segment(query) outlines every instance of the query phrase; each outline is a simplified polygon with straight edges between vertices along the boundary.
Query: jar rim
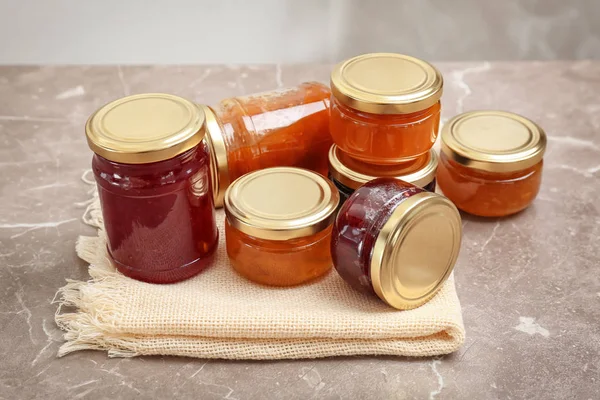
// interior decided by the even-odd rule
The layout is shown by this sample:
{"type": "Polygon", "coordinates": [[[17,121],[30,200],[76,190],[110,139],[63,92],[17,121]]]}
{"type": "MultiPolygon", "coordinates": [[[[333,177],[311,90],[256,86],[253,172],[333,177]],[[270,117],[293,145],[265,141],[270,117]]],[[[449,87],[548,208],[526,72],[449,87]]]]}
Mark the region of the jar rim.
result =
{"type": "Polygon", "coordinates": [[[384,224],[377,237],[371,254],[370,273],[374,291],[384,302],[397,309],[410,309],[420,306],[434,296],[453,270],[458,256],[461,244],[462,226],[460,215],[453,203],[445,197],[428,192],[421,192],[404,199],[396,208],[384,224]]]}
{"type": "Polygon", "coordinates": [[[318,173],[296,167],[274,167],[248,173],[237,179],[231,184],[225,193],[224,200],[225,213],[228,221],[233,227],[249,235],[257,238],[281,241],[313,235],[329,227],[334,221],[340,197],[333,183],[318,173]]]}
{"type": "Polygon", "coordinates": [[[539,163],[542,159],[546,149],[547,139],[544,130],[534,122],[520,115],[511,112],[495,110],[479,110],[460,114],[454,117],[443,126],[441,134],[442,146],[442,152],[450,159],[466,167],[491,172],[511,172],[523,170],[539,163]]]}
{"type": "Polygon", "coordinates": [[[438,157],[436,152],[432,149],[415,160],[396,165],[379,165],[375,166],[355,159],[345,154],[335,143],[330,149],[328,157],[330,173],[332,179],[352,189],[356,189],[366,183],[380,177],[389,177],[396,178],[420,187],[423,187],[434,181],[438,164],[438,157]]]}
{"type": "Polygon", "coordinates": [[[167,160],[185,152],[198,145],[205,135],[204,124],[204,114],[200,108],[192,102],[178,96],[161,93],[147,93],[124,97],[105,104],[90,116],[86,123],[85,130],[89,147],[97,154],[110,161],[132,164],[143,164],[167,160]]]}
{"type": "Polygon", "coordinates": [[[426,61],[406,55],[394,53],[370,53],[357,56],[344,61],[335,66],[331,74],[330,80],[332,93],[336,99],[350,108],[369,113],[378,114],[407,114],[424,110],[434,105],[440,100],[443,90],[443,77],[439,70],[426,61]]]}

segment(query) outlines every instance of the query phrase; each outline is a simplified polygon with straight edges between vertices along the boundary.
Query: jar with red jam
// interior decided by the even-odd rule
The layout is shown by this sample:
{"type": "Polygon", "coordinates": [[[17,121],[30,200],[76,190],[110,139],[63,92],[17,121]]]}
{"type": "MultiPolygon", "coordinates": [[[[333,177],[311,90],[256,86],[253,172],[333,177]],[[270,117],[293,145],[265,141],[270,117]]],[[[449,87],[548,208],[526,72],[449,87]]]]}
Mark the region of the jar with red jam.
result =
{"type": "Polygon", "coordinates": [[[331,88],[332,92],[330,118],[330,129],[333,140],[340,149],[354,158],[373,164],[395,164],[409,161],[427,153],[432,148],[438,133],[441,107],[440,100],[443,89],[443,79],[441,73],[432,65],[422,60],[405,55],[389,53],[374,53],[357,56],[341,63],[334,68],[331,75],[331,88]]]}
{"type": "Polygon", "coordinates": [[[460,249],[462,230],[460,214],[454,205],[445,197],[394,178],[378,178],[358,188],[343,205],[338,214],[332,231],[331,250],[334,266],[343,279],[356,289],[364,293],[375,294],[382,300],[396,309],[410,309],[422,305],[434,296],[453,270],[460,249]]]}
{"type": "Polygon", "coordinates": [[[541,186],[543,158],[547,142],[545,132],[531,120],[513,113],[501,111],[475,111],[457,115],[442,128],[442,148],[437,178],[441,190],[460,209],[471,214],[487,217],[501,217],[516,213],[528,207],[534,200],[541,186]]]}
{"type": "Polygon", "coordinates": [[[329,151],[329,176],[337,188],[340,193],[341,203],[345,202],[354,191],[364,184],[379,177],[390,177],[399,179],[424,189],[431,192],[435,192],[436,186],[436,171],[438,163],[438,158],[436,152],[432,150],[420,157],[410,162],[394,165],[380,165],[365,163],[359,160],[353,158],[343,152],[334,144],[329,151]]]}
{"type": "Polygon", "coordinates": [[[307,82],[293,87],[245,96],[224,99],[214,107],[203,106],[206,116],[206,139],[210,149],[214,192],[216,205],[222,206],[224,192],[231,182],[249,172],[271,167],[286,166],[305,168],[326,175],[327,171],[327,155],[332,142],[329,130],[329,98],[331,93],[328,87],[318,82],[307,82]]]}
{"type": "Polygon", "coordinates": [[[204,114],[196,104],[176,96],[165,94],[140,94],[119,99],[103,106],[90,117],[86,125],[86,133],[89,146],[95,153],[92,163],[93,171],[97,183],[107,241],[108,254],[114,266],[126,276],[150,283],[169,283],[181,281],[199,273],[210,264],[218,242],[210,175],[208,146],[202,141],[204,134],[204,114]]]}
{"type": "Polygon", "coordinates": [[[233,182],[225,194],[224,205],[226,216],[226,236],[227,252],[233,268],[240,274],[250,280],[260,284],[276,286],[293,286],[311,281],[329,272],[332,266],[330,250],[330,242],[332,226],[339,200],[337,191],[331,182],[321,175],[304,169],[285,167],[277,167],[257,171],[247,174],[233,182]]]}

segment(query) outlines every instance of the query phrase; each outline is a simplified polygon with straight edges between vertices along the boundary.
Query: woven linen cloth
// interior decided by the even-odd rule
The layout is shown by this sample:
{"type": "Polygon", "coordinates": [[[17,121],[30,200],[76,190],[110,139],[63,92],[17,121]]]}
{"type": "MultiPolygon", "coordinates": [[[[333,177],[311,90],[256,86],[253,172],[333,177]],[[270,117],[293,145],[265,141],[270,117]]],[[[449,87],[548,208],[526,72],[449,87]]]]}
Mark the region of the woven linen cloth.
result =
{"type": "Polygon", "coordinates": [[[224,211],[217,212],[220,240],[214,264],[194,278],[175,284],[161,285],[144,283],[126,277],[114,269],[108,258],[100,205],[96,196],[83,217],[85,222],[98,228],[98,237],[79,237],[76,248],[78,255],[89,263],[90,281],[70,281],[57,293],[59,305],[55,321],[65,332],[65,342],[59,350],[59,356],[78,350],[96,349],[108,351],[109,356],[174,355],[207,358],[240,359],[286,359],[360,355],[432,356],[454,352],[464,343],[465,335],[461,310],[452,275],[433,299],[421,307],[407,311],[397,311],[375,297],[356,292],[333,271],[323,278],[307,285],[289,288],[268,287],[255,284],[240,276],[232,269],[227,258],[223,225],[224,211]]]}

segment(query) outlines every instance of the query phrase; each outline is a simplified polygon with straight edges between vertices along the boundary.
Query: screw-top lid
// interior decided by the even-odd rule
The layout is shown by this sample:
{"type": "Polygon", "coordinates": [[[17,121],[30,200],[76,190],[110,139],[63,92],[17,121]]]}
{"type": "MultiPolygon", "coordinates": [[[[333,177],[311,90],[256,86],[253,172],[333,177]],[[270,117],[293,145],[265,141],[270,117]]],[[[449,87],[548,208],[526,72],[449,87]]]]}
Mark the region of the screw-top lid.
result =
{"type": "Polygon", "coordinates": [[[235,180],[226,191],[224,199],[224,206],[228,222],[235,228],[248,235],[262,239],[283,240],[309,236],[325,229],[332,224],[339,201],[339,194],[331,182],[319,174],[304,169],[289,167],[275,167],[251,172],[235,180]]]}
{"type": "Polygon", "coordinates": [[[201,109],[192,102],[177,96],[157,93],[135,95],[122,98],[106,104],[89,117],[85,127],[88,144],[95,153],[109,160],[122,163],[137,164],[156,162],[172,158],[192,148],[200,143],[204,136],[204,115],[201,109]]]}
{"type": "Polygon", "coordinates": [[[358,56],[345,61],[334,67],[331,76],[331,87],[334,97],[339,101],[349,107],[361,111],[377,114],[401,114],[417,112],[432,106],[440,100],[443,89],[443,79],[441,73],[432,65],[425,61],[405,55],[392,53],[372,53],[358,56]]]}
{"type": "Polygon", "coordinates": [[[542,159],[546,146],[546,134],[537,124],[526,118],[516,114],[502,111],[487,110],[469,112],[457,115],[445,124],[441,131],[442,145],[442,150],[446,156],[458,163],[471,168],[494,172],[509,172],[525,169],[536,164],[542,159]]]}
{"type": "Polygon", "coordinates": [[[341,151],[336,145],[332,145],[329,154],[329,168],[332,179],[351,189],[356,189],[366,183],[379,177],[391,177],[396,178],[420,187],[424,187],[434,180],[438,163],[438,157],[434,150],[432,150],[412,161],[395,165],[373,165],[353,158],[341,151]]]}
{"type": "Polygon", "coordinates": [[[445,197],[429,192],[423,192],[413,195],[402,201],[393,212],[378,234],[372,253],[370,271],[374,290],[379,297],[394,308],[407,309],[418,307],[428,301],[438,290],[448,277],[453,269],[459,253],[461,243],[462,227],[460,215],[455,206],[445,197]]]}
{"type": "Polygon", "coordinates": [[[205,125],[206,135],[204,139],[208,146],[210,155],[211,178],[212,182],[214,201],[216,207],[222,207],[224,195],[230,183],[230,179],[228,167],[227,148],[224,140],[222,128],[217,119],[215,114],[211,108],[202,104],[201,107],[205,115],[205,125]]]}

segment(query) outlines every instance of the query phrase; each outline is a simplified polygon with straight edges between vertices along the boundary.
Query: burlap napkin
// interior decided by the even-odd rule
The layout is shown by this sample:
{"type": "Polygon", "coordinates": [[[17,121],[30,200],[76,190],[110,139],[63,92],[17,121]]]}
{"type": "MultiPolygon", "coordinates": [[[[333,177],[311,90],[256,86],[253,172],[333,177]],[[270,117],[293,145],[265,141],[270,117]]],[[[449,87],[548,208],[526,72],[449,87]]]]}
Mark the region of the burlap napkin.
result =
{"type": "Polygon", "coordinates": [[[237,275],[229,264],[226,253],[222,211],[216,213],[221,234],[216,263],[194,278],[177,284],[156,285],[139,282],[125,277],[113,268],[107,257],[100,206],[96,197],[86,213],[84,221],[98,228],[98,237],[80,237],[77,244],[78,256],[90,263],[91,281],[71,281],[58,291],[60,305],[56,317],[57,324],[65,331],[65,342],[59,352],[60,357],[73,351],[90,349],[107,350],[109,356],[176,355],[207,358],[256,359],[311,358],[333,356],[370,354],[416,356],[432,356],[454,352],[463,344],[465,335],[460,306],[452,276],[438,294],[427,304],[411,311],[396,311],[375,298],[358,293],[349,287],[334,270],[323,279],[308,285],[291,288],[274,288],[257,285],[237,275]],[[67,313],[64,307],[75,308],[67,313]]]}

